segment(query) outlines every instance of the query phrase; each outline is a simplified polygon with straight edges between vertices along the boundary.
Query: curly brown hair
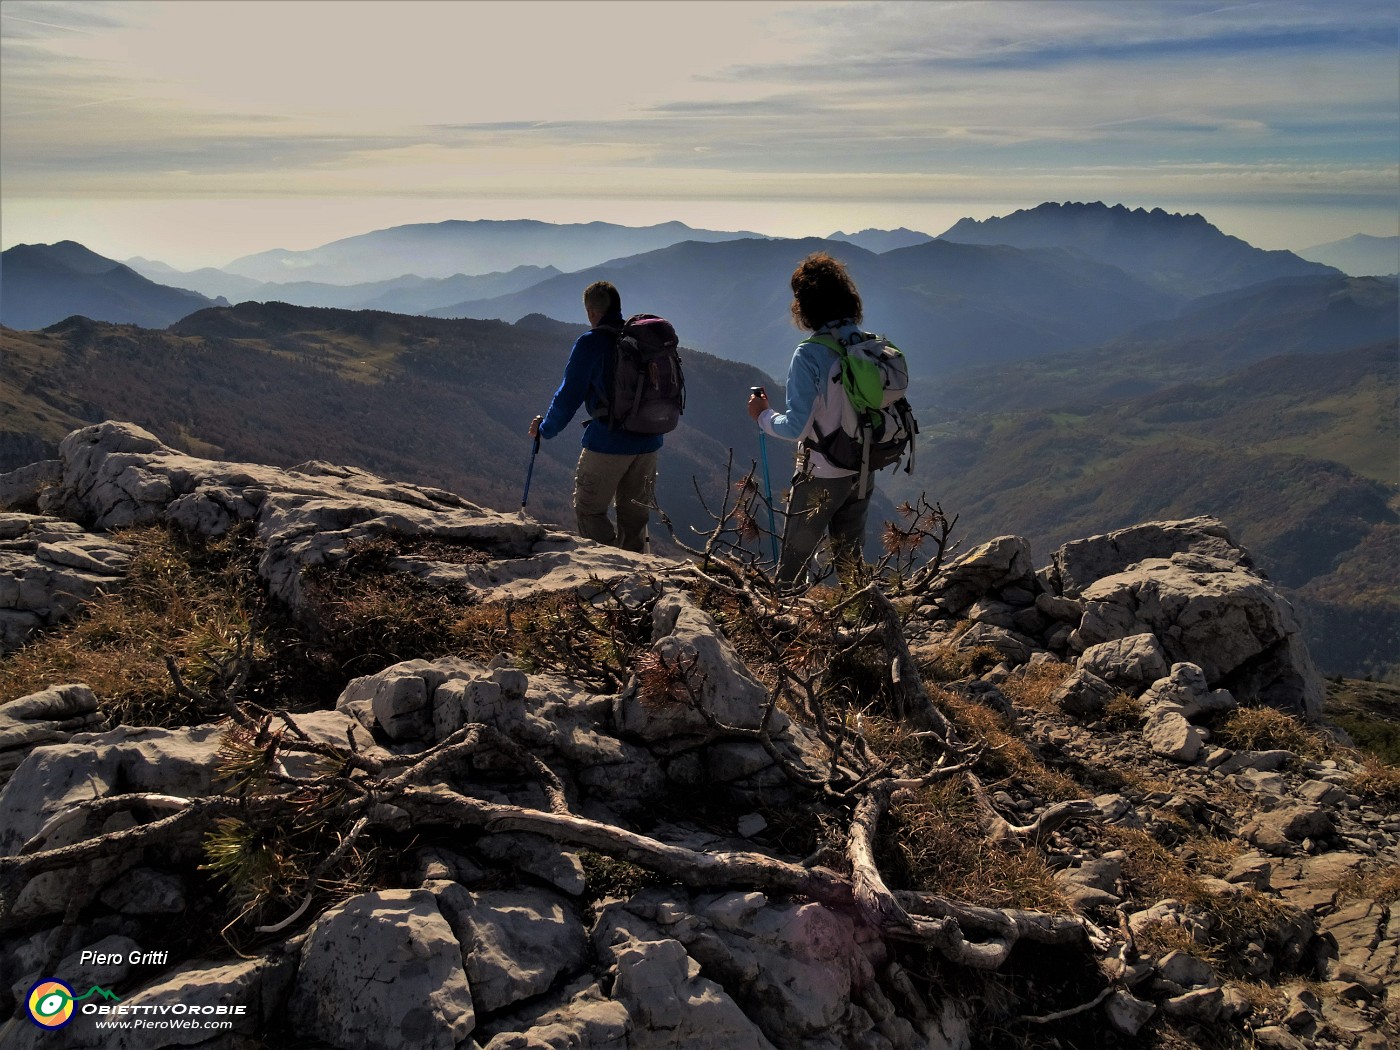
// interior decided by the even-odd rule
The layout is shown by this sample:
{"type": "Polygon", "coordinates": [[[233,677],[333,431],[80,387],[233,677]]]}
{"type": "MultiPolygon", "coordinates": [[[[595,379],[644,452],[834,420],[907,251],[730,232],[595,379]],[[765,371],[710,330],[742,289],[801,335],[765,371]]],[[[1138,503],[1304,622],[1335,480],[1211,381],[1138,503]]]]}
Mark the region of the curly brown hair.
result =
{"type": "Polygon", "coordinates": [[[813,332],[828,323],[842,320],[861,321],[863,315],[861,299],[853,281],[843,265],[825,252],[816,252],[802,260],[792,274],[791,285],[794,297],[791,307],[792,317],[797,326],[813,332]]]}

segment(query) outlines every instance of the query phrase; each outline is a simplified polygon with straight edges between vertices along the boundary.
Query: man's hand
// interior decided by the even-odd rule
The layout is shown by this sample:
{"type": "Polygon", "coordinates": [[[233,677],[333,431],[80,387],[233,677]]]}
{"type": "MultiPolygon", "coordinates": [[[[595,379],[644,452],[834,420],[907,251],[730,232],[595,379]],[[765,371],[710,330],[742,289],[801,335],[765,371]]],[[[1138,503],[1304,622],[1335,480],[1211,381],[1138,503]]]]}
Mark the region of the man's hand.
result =
{"type": "Polygon", "coordinates": [[[760,387],[751,389],[751,393],[747,405],[748,413],[756,423],[763,412],[770,408],[766,392],[760,387]]]}
{"type": "Polygon", "coordinates": [[[542,416],[538,415],[533,418],[528,431],[529,437],[536,438],[539,436],[539,428],[543,418],[542,416]]]}

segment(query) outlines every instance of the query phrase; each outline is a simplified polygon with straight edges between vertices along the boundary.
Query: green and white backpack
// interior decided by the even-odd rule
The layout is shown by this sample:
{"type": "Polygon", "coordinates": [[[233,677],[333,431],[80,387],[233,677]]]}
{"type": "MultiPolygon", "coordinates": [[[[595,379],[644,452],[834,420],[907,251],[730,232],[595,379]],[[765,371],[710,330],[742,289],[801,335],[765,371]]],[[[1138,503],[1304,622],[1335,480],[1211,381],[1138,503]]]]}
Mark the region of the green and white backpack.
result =
{"type": "Polygon", "coordinates": [[[885,337],[862,332],[847,342],[828,334],[813,336],[811,340],[834,351],[840,360],[831,369],[830,383],[841,385],[849,408],[841,413],[841,426],[823,435],[819,429],[807,443],[838,468],[860,472],[862,490],[868,473],[897,463],[907,450],[906,472],[912,472],[914,441],[918,428],[906,396],[909,383],[907,360],[902,352],[885,337]]]}

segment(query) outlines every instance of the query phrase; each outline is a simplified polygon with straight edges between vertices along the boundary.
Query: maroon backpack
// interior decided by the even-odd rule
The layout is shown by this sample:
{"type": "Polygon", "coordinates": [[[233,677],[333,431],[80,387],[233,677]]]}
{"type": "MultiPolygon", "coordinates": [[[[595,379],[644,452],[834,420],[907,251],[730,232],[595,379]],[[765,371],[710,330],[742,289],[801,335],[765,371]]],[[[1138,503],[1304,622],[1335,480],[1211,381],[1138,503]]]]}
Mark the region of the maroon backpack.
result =
{"type": "Polygon", "coordinates": [[[628,319],[620,330],[601,326],[597,329],[615,333],[615,349],[605,368],[605,403],[596,407],[591,415],[612,429],[644,434],[665,434],[675,429],[684,410],[685,396],[684,381],[675,329],[666,319],[650,314],[637,314],[628,319]]]}

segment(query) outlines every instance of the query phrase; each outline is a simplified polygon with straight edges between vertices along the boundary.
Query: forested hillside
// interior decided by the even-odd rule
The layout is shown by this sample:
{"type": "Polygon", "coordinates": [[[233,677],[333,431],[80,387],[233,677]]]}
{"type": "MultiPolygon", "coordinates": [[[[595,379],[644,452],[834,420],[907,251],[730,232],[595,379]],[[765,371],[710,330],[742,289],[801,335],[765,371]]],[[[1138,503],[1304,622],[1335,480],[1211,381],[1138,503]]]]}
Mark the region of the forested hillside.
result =
{"type": "MultiPolygon", "coordinates": [[[[73,319],[43,332],[0,331],[0,471],[53,455],[58,440],[73,428],[106,418],[130,419],[199,453],[283,465],[321,458],[458,492],[471,491],[479,503],[501,509],[519,508],[529,456],[528,420],[549,405],[578,328],[534,317],[516,325],[490,321],[440,320],[381,313],[247,304],[198,312],[165,332],[73,319]]],[[[659,501],[681,528],[708,525],[693,482],[719,499],[730,447],[745,471],[758,451],[744,404],[749,386],[773,381],[751,368],[688,351],[684,357],[689,399],[681,429],[667,439],[659,480],[659,501]]],[[[540,519],[571,524],[572,481],[579,431],[572,429],[542,448],[533,476],[529,510],[540,519]]]]}

